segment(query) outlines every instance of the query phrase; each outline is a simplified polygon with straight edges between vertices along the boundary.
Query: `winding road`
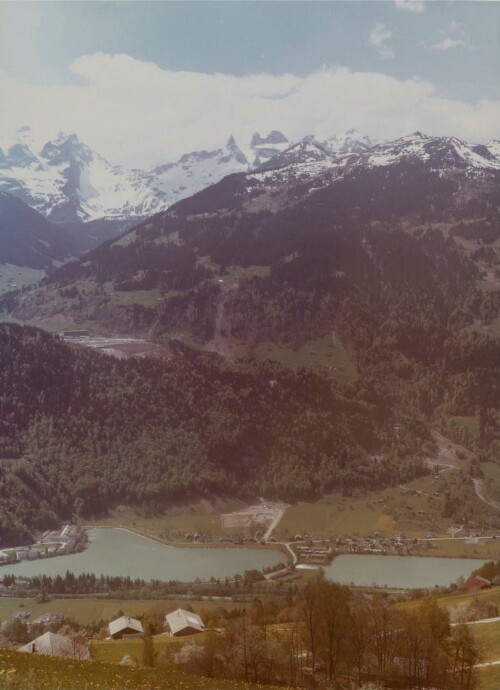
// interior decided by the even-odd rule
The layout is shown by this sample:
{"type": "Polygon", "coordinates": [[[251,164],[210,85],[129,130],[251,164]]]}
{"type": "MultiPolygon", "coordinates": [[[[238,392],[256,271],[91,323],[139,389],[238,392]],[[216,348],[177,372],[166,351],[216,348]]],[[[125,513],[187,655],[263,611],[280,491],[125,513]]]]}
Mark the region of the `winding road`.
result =
{"type": "Polygon", "coordinates": [[[481,479],[477,478],[473,478],[472,480],[474,484],[476,494],[478,498],[494,509],[500,511],[500,505],[493,501],[487,499],[482,492],[483,491],[481,481],[481,479]]]}
{"type": "MultiPolygon", "coordinates": [[[[440,432],[432,431],[436,439],[440,444],[439,453],[449,457],[451,448],[460,450],[467,456],[471,455],[470,451],[446,438],[440,432]]],[[[481,480],[480,478],[472,478],[472,480],[477,497],[493,509],[500,511],[500,505],[496,502],[489,500],[484,495],[481,480]]],[[[454,469],[457,470],[460,468],[450,463],[437,462],[427,458],[427,464],[431,467],[442,467],[441,472],[454,469]]]]}

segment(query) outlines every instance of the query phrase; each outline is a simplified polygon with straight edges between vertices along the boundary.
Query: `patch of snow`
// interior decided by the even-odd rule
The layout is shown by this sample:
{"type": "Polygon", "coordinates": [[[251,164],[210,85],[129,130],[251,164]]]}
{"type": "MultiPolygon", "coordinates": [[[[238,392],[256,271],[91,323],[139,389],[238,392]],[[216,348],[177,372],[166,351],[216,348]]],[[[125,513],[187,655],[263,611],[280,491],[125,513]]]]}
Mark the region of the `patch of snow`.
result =
{"type": "Polygon", "coordinates": [[[493,156],[495,156],[500,162],[500,140],[490,140],[486,145],[486,147],[490,152],[493,156]]]}

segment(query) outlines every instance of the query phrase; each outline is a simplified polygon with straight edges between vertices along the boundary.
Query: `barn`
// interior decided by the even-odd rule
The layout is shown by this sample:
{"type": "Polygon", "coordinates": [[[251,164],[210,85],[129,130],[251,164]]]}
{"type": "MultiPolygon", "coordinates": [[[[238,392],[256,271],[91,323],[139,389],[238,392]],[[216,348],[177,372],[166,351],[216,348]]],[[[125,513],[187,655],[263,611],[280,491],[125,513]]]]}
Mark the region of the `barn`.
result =
{"type": "Polygon", "coordinates": [[[134,638],[143,636],[143,628],[141,623],[139,620],[131,618],[127,616],[123,616],[109,623],[109,632],[112,639],[134,638]]]}
{"type": "Polygon", "coordinates": [[[465,582],[464,587],[467,590],[473,592],[478,591],[482,589],[487,588],[492,586],[492,582],[484,577],[477,575],[472,576],[465,582]]]}
{"type": "Polygon", "coordinates": [[[176,610],[166,615],[166,622],[170,629],[171,636],[185,636],[200,633],[205,631],[205,626],[201,618],[196,614],[179,608],[176,610]]]}

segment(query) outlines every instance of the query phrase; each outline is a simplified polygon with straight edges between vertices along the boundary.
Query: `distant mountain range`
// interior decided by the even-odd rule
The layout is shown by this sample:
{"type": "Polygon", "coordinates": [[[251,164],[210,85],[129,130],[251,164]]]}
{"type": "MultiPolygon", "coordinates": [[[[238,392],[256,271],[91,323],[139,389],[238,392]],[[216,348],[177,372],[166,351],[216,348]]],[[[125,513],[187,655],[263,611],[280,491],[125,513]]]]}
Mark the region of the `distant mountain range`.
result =
{"type": "MultiPolygon", "coordinates": [[[[245,154],[231,135],[223,148],[209,151],[197,151],[184,154],[178,161],[159,166],[152,170],[129,169],[112,164],[79,140],[76,134],[60,134],[55,140],[47,142],[39,151],[36,147],[30,129],[25,127],[19,130],[17,141],[5,152],[0,149],[0,190],[15,195],[52,222],[67,225],[100,221],[111,221],[130,224],[167,208],[179,200],[189,196],[233,173],[249,171],[270,163],[274,157],[288,151],[288,157],[294,157],[295,150],[280,131],[272,131],[265,138],[255,132],[245,154]]],[[[319,144],[329,153],[363,150],[372,143],[365,137],[360,137],[352,130],[342,137],[334,137],[319,144]]]]}
{"type": "Polygon", "coordinates": [[[272,131],[264,138],[257,132],[243,151],[232,136],[222,149],[187,153],[174,163],[169,163],[148,171],[112,165],[78,139],[76,135],[60,135],[37,151],[30,129],[21,127],[17,141],[4,152],[0,148],[0,188],[5,206],[7,193],[20,200],[43,217],[28,225],[25,208],[15,223],[1,225],[0,263],[8,262],[35,268],[79,255],[156,213],[165,211],[182,199],[188,198],[236,173],[244,173],[245,189],[252,189],[262,207],[264,188],[275,187],[278,198],[283,185],[313,182],[310,192],[329,183],[350,171],[395,165],[402,161],[433,164],[434,169],[466,168],[472,172],[500,169],[500,141],[491,141],[485,145],[471,145],[452,137],[431,137],[416,133],[391,142],[377,143],[351,129],[343,135],[321,140],[311,135],[292,145],[280,131],[272,131]],[[46,238],[47,232],[53,239],[50,243],[46,238]]]}
{"type": "MultiPolygon", "coordinates": [[[[19,318],[57,318],[73,323],[94,321],[121,332],[164,334],[188,333],[206,344],[225,331],[227,339],[301,341],[314,332],[319,336],[335,324],[334,307],[344,290],[367,293],[368,277],[373,271],[373,290],[377,289],[375,275],[400,270],[400,264],[388,267],[394,257],[402,264],[409,260],[408,271],[412,274],[414,257],[380,256],[371,248],[372,236],[384,232],[412,234],[415,252],[419,251],[416,237],[428,226],[437,228],[439,237],[471,239],[466,271],[491,273],[497,260],[496,237],[500,159],[495,156],[495,147],[470,145],[454,137],[433,137],[417,133],[370,147],[366,141],[356,144],[357,151],[335,151],[338,142],[319,142],[312,136],[265,159],[255,171],[233,174],[149,218],[118,239],[108,241],[89,254],[56,270],[42,290],[24,295],[8,308],[19,318]],[[300,306],[301,319],[293,318],[287,301],[276,303],[273,315],[258,311],[273,301],[263,295],[270,289],[285,294],[288,281],[307,293],[319,281],[326,282],[321,300],[306,314],[300,306]],[[63,299],[67,287],[86,299],[63,299]],[[224,283],[230,274],[231,291],[224,283]],[[330,290],[333,301],[326,307],[330,290]]],[[[427,286],[440,279],[431,275],[436,258],[427,248],[421,258],[421,283],[427,286]]],[[[456,242],[441,251],[459,251],[456,242]]],[[[232,141],[233,159],[240,155],[232,141]]],[[[267,147],[271,142],[253,144],[267,147]]]]}
{"type": "MultiPolygon", "coordinates": [[[[79,256],[104,241],[122,233],[135,224],[233,173],[244,172],[271,165],[276,157],[284,156],[298,160],[296,149],[281,132],[274,130],[264,137],[255,132],[244,153],[231,135],[223,148],[186,153],[175,162],[159,166],[151,170],[129,169],[111,164],[72,134],[60,133],[56,139],[37,147],[29,127],[21,127],[17,133],[17,139],[6,151],[0,150],[0,191],[20,200],[52,224],[52,235],[60,236],[59,248],[65,247],[64,257],[79,256]],[[57,234],[56,225],[63,233],[57,234]]],[[[14,265],[39,268],[41,262],[48,267],[61,260],[61,251],[51,252],[51,243],[47,244],[43,262],[38,249],[44,241],[43,234],[36,236],[43,224],[41,219],[27,227],[25,213],[21,213],[16,224],[0,226],[0,232],[5,239],[0,247],[0,264],[10,262],[15,257],[14,265]]],[[[344,135],[318,143],[328,153],[362,150],[372,142],[351,130],[344,135]]],[[[285,159],[279,158],[278,165],[285,159]]]]}

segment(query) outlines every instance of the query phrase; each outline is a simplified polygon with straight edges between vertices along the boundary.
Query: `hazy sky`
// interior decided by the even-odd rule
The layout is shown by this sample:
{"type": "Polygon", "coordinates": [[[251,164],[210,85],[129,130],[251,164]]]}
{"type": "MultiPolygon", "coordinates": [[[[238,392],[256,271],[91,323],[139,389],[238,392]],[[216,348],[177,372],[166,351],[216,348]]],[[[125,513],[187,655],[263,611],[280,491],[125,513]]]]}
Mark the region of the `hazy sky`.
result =
{"type": "Polygon", "coordinates": [[[324,137],[354,127],[375,137],[392,138],[419,129],[432,134],[454,134],[477,142],[500,137],[500,2],[422,0],[319,2],[233,2],[229,1],[127,2],[20,2],[0,2],[0,139],[5,147],[17,127],[30,124],[41,141],[61,131],[74,132],[112,161],[145,167],[171,160],[188,150],[221,146],[232,133],[244,147],[252,133],[280,129],[293,140],[312,132],[324,137]]]}

